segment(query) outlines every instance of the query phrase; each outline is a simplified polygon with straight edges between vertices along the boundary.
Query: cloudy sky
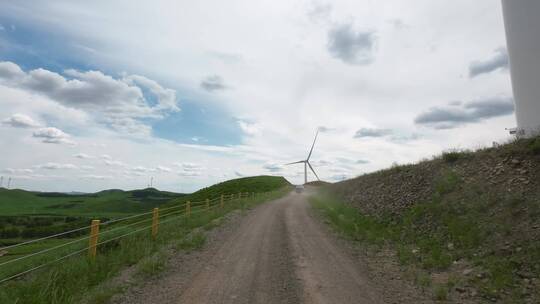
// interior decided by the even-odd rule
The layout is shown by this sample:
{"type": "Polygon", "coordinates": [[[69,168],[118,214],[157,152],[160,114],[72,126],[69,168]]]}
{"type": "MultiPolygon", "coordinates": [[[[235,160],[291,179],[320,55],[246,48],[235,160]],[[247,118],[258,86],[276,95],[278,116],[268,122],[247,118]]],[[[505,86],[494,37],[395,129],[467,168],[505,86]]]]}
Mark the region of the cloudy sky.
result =
{"type": "Polygon", "coordinates": [[[149,1],[134,5],[132,1],[64,1],[3,1],[0,8],[0,168],[4,186],[11,176],[12,187],[53,191],[93,191],[108,188],[131,189],[145,187],[153,176],[156,188],[187,192],[227,179],[260,174],[283,175],[295,184],[302,181],[303,167],[281,165],[305,158],[317,129],[321,131],[311,161],[323,180],[336,181],[391,166],[418,161],[451,148],[476,148],[509,139],[506,129],[515,125],[500,0],[444,0],[256,1],[149,1]]]}

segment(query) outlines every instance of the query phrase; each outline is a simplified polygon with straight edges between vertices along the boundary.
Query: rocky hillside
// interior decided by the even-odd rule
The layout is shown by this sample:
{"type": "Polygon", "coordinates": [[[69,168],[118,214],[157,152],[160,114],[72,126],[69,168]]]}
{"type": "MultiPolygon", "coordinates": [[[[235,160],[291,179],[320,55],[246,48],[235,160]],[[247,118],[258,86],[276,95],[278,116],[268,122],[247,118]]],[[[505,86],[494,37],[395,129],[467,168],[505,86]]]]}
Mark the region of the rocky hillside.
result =
{"type": "Polygon", "coordinates": [[[417,203],[430,201],[435,192],[438,181],[450,172],[457,174],[470,187],[475,187],[480,191],[487,192],[494,196],[505,197],[511,196],[526,199],[538,199],[540,195],[540,138],[530,140],[521,140],[497,147],[483,149],[475,152],[467,151],[456,151],[446,152],[432,160],[423,161],[417,164],[397,166],[391,168],[333,184],[332,189],[348,202],[366,214],[379,216],[391,214],[398,215],[408,208],[417,203]]]}
{"type": "Polygon", "coordinates": [[[366,240],[379,244],[386,244],[393,249],[399,262],[407,269],[415,268],[413,280],[423,286],[434,286],[436,298],[448,300],[455,303],[540,303],[540,138],[517,140],[501,146],[474,151],[457,151],[447,152],[438,157],[415,164],[398,166],[331,185],[327,188],[348,205],[359,211],[356,216],[351,216],[352,235],[355,239],[366,240]]]}

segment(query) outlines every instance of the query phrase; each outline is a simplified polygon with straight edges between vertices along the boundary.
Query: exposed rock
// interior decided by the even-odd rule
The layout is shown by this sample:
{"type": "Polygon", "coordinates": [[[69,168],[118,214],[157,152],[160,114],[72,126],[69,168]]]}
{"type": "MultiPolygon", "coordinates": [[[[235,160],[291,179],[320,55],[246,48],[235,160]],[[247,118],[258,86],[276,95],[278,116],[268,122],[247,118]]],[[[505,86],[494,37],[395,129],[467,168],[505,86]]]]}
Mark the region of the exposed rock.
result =
{"type": "Polygon", "coordinates": [[[455,286],[455,290],[460,293],[464,293],[468,290],[463,287],[458,287],[460,286],[456,287],[455,286]]]}
{"type": "Polygon", "coordinates": [[[518,270],[517,275],[524,279],[530,279],[534,277],[535,276],[531,273],[526,271],[519,271],[518,270]]]}

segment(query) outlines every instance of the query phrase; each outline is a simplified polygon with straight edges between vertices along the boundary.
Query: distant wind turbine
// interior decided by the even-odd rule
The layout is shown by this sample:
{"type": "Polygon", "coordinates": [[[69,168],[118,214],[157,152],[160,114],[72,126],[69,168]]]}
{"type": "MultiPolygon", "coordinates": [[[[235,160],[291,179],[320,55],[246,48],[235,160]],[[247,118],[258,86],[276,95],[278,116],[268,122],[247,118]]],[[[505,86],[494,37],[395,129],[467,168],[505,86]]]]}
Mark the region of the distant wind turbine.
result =
{"type": "Polygon", "coordinates": [[[309,162],[309,160],[312,154],[313,150],[319,131],[317,131],[316,135],[308,155],[306,159],[304,160],[299,161],[286,164],[284,165],[289,165],[301,163],[304,163],[304,180],[306,184],[307,182],[307,169],[308,165],[309,167],[318,180],[320,181],[320,180],[317,174],[309,162]]]}
{"type": "Polygon", "coordinates": [[[0,178],[0,187],[4,186],[3,185],[3,181],[4,177],[2,175],[0,178]]]}

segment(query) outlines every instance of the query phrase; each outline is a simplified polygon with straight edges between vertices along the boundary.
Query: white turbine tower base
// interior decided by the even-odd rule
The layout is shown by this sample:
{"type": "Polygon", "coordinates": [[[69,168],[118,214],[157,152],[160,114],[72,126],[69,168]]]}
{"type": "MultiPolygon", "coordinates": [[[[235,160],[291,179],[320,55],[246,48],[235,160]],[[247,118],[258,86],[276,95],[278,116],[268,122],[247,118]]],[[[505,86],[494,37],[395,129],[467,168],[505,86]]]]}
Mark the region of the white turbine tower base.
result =
{"type": "Polygon", "coordinates": [[[307,176],[307,167],[309,166],[310,169],[319,181],[321,181],[320,180],[317,174],[309,162],[310,157],[311,157],[316,140],[318,135],[318,130],[315,137],[315,138],[312,144],[311,148],[307,157],[305,160],[298,161],[286,164],[284,165],[290,165],[294,164],[303,163],[304,165],[304,184],[307,184],[308,181],[307,176]]]}
{"type": "Polygon", "coordinates": [[[540,56],[540,0],[502,0],[502,4],[510,66],[511,79],[515,102],[515,111],[517,122],[517,135],[527,137],[538,135],[540,131],[540,56]]]}

